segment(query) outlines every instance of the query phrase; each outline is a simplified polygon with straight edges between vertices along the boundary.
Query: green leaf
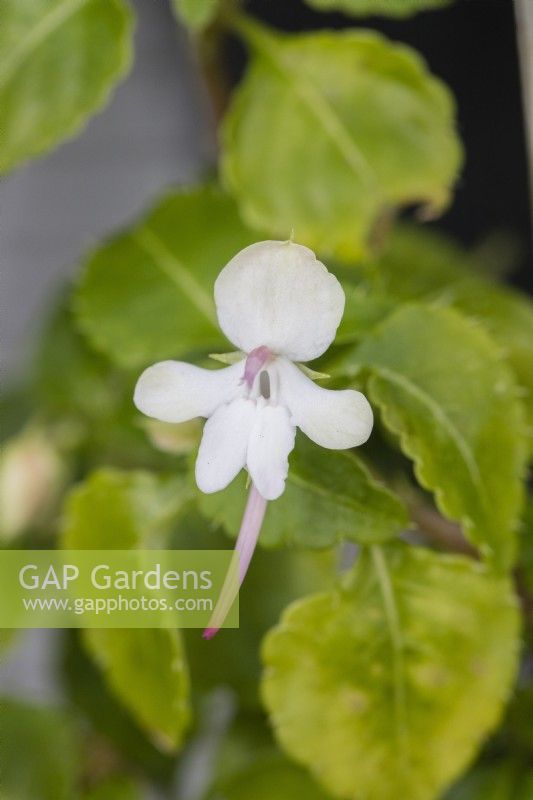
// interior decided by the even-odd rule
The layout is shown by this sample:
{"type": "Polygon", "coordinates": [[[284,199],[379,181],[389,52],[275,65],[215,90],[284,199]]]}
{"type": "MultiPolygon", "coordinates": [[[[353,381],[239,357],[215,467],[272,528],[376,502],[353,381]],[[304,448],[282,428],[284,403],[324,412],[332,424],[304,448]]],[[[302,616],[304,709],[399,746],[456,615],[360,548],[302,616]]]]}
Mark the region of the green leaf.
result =
{"type": "Polygon", "coordinates": [[[263,713],[240,712],[234,718],[231,725],[226,730],[217,752],[212,771],[212,784],[206,800],[237,800],[241,798],[259,800],[327,800],[330,796],[325,794],[303,769],[291,762],[282,755],[276,746],[268,726],[268,721],[263,713]]]}
{"type": "Polygon", "coordinates": [[[250,69],[230,108],[223,130],[223,173],[228,186],[237,199],[243,214],[250,224],[285,239],[293,228],[297,240],[320,252],[350,260],[366,253],[374,227],[397,207],[412,203],[423,203],[435,214],[446,207],[461,164],[461,147],[455,131],[455,107],[447,87],[429,73],[425,64],[415,52],[369,31],[322,32],[295,36],[277,35],[249,21],[239,21],[235,25],[251,43],[254,53],[250,69]]]}
{"type": "Polygon", "coordinates": [[[345,271],[348,276],[362,272],[368,278],[372,278],[377,286],[391,295],[410,300],[430,296],[439,297],[438,291],[458,283],[469,282],[472,278],[479,279],[479,286],[499,286],[495,281],[515,269],[517,256],[514,241],[495,232],[474,249],[468,250],[456,240],[435,227],[417,224],[399,223],[391,230],[378,255],[364,265],[350,265],[350,272],[345,271]]]}
{"type": "Polygon", "coordinates": [[[120,755],[121,761],[134,764],[144,774],[159,780],[170,780],[175,768],[175,759],[173,755],[162,753],[148,738],[146,734],[107,685],[101,672],[83,646],[81,630],[72,629],[67,631],[62,641],[61,673],[63,678],[63,687],[71,703],[83,716],[92,731],[109,743],[115,752],[120,755]]]}
{"type": "Polygon", "coordinates": [[[417,478],[422,486],[433,491],[442,513],[463,523],[465,536],[499,567],[506,568],[513,562],[516,546],[514,533],[521,506],[525,447],[522,409],[512,377],[496,352],[493,344],[483,331],[452,310],[407,305],[389,317],[376,332],[344,359],[344,369],[367,367],[371,373],[368,389],[371,399],[380,410],[385,426],[399,437],[402,450],[414,460],[417,478]]]}
{"type": "MultiPolygon", "coordinates": [[[[520,533],[521,533],[520,542],[520,566],[522,570],[522,577],[527,590],[533,597],[533,497],[528,497],[525,508],[520,533]]],[[[533,730],[532,732],[532,748],[533,746],[533,730]]],[[[532,711],[533,709],[533,701],[532,703],[532,711]]]]}
{"type": "Polygon", "coordinates": [[[450,5],[453,0],[307,0],[308,4],[320,11],[339,11],[356,16],[373,15],[381,15],[393,17],[406,17],[421,11],[439,9],[450,5]]]}
{"type": "Polygon", "coordinates": [[[123,0],[3,0],[0,33],[0,128],[2,132],[2,148],[0,156],[0,172],[6,172],[30,158],[42,154],[77,132],[91,115],[103,107],[116,83],[128,70],[131,60],[133,28],[131,10],[123,0]]]}
{"type": "MultiPolygon", "coordinates": [[[[364,543],[383,541],[394,537],[408,525],[408,519],[405,509],[398,498],[374,480],[362,462],[351,452],[325,450],[316,446],[300,434],[296,446],[290,457],[290,468],[285,492],[278,500],[269,504],[259,540],[265,547],[294,546],[317,548],[331,547],[343,539],[364,543]]],[[[199,496],[200,508],[205,515],[223,526],[231,536],[237,536],[246,498],[244,478],[235,481],[223,492],[199,496]]]]}
{"type": "Polygon", "coordinates": [[[447,794],[444,800],[529,800],[533,795],[533,771],[521,769],[518,763],[510,762],[508,763],[478,767],[447,794]]]}
{"type": "Polygon", "coordinates": [[[79,732],[71,719],[61,710],[49,707],[31,705],[3,697],[1,701],[2,717],[2,797],[6,800],[70,800],[74,797],[80,763],[80,741],[79,732]]]}
{"type": "Polygon", "coordinates": [[[219,783],[213,793],[208,795],[208,800],[239,800],[293,800],[300,798],[307,800],[328,800],[328,795],[318,787],[305,771],[280,756],[275,755],[269,758],[265,758],[229,778],[219,783]]]}
{"type": "Polygon", "coordinates": [[[395,229],[382,254],[366,267],[364,275],[371,280],[354,287],[346,286],[347,296],[346,311],[338,335],[338,342],[355,341],[395,307],[397,297],[404,300],[423,299],[441,305],[451,305],[482,324],[503,351],[523,390],[529,426],[533,437],[533,360],[531,356],[531,343],[533,339],[533,304],[529,298],[517,291],[492,281],[483,276],[483,263],[452,240],[436,231],[403,225],[395,229]]]}
{"type": "Polygon", "coordinates": [[[66,500],[62,545],[65,549],[129,549],[146,546],[152,546],[166,534],[170,523],[177,517],[180,510],[188,498],[188,490],[182,478],[166,478],[143,472],[125,472],[109,468],[104,468],[91,474],[86,481],[72,490],[66,500]]]}
{"type": "Polygon", "coordinates": [[[251,711],[239,709],[228,726],[222,739],[212,766],[212,780],[213,786],[225,783],[234,776],[243,772],[253,765],[264,759],[269,758],[276,754],[281,755],[277,748],[266,716],[262,710],[255,710],[251,711]]]}
{"type": "Polygon", "coordinates": [[[103,672],[108,684],[138,722],[149,734],[155,745],[164,751],[170,752],[179,749],[190,719],[188,670],[181,638],[178,631],[170,629],[85,629],[83,633],[84,644],[103,672]]]}
{"type": "Polygon", "coordinates": [[[132,400],[138,373],[130,374],[120,370],[106,358],[94,352],[74,324],[73,316],[63,297],[42,332],[35,357],[31,393],[35,408],[51,430],[59,448],[80,460],[85,471],[103,463],[124,468],[154,468],[158,470],[175,468],[175,459],[163,453],[156,443],[158,435],[153,436],[150,426],[156,420],[149,420],[138,412],[132,400]]]}
{"type": "Polygon", "coordinates": [[[124,778],[114,778],[108,779],[84,795],[84,800],[142,800],[141,788],[130,778],[122,777],[124,778]]]}
{"type": "Polygon", "coordinates": [[[194,351],[215,352],[227,350],[229,346],[218,328],[213,297],[214,281],[226,262],[255,238],[240,222],[234,202],[213,186],[173,193],[159,202],[144,220],[94,253],[87,262],[75,303],[80,326],[95,347],[123,366],[140,367],[156,360],[184,356],[194,351]]]}
{"type": "Polygon", "coordinates": [[[208,25],[215,17],[221,0],[172,0],[172,4],[175,11],[178,16],[192,31],[196,32],[200,31],[208,25]]]}
{"type": "Polygon", "coordinates": [[[19,385],[15,385],[6,378],[4,390],[0,396],[0,415],[2,419],[1,440],[3,441],[7,438],[19,433],[27,422],[29,417],[34,413],[35,407],[34,397],[27,384],[19,385]]]}
{"type": "MultiPolygon", "coordinates": [[[[148,733],[156,745],[165,751],[178,750],[189,721],[189,679],[181,635],[173,629],[126,629],[120,630],[88,629],[83,631],[84,642],[90,654],[102,670],[109,685],[137,721],[148,733]]],[[[159,478],[148,473],[122,473],[117,470],[103,469],[90,476],[86,482],[73,490],[67,500],[63,536],[63,547],[74,549],[128,549],[158,542],[189,496],[182,480],[159,478]]]]}
{"type": "Polygon", "coordinates": [[[527,414],[531,449],[533,450],[533,363],[532,352],[533,332],[533,305],[528,298],[507,287],[494,285],[473,279],[467,282],[450,287],[444,299],[484,326],[501,349],[523,391],[522,395],[527,414]]]}
{"type": "Polygon", "coordinates": [[[508,579],[492,575],[472,560],[455,556],[442,556],[427,550],[399,544],[386,547],[374,546],[362,552],[350,580],[343,588],[297,601],[285,613],[279,626],[267,636],[262,653],[265,666],[263,696],[279,741],[293,759],[307,766],[334,796],[421,800],[435,798],[465,767],[498,721],[516,671],[519,645],[519,614],[508,579]]]}
{"type": "MultiPolygon", "coordinates": [[[[531,722],[533,715],[533,683],[528,672],[528,664],[531,657],[531,642],[527,642],[531,632],[526,630],[531,627],[526,608],[525,622],[527,627],[524,633],[523,664],[525,679],[520,681],[516,688],[510,703],[504,720],[496,740],[496,745],[503,744],[507,753],[520,758],[527,757],[533,750],[533,729],[531,722]]],[[[527,595],[524,591],[524,588],[520,581],[519,586],[521,597],[528,603],[527,595]]]]}
{"type": "Polygon", "coordinates": [[[479,261],[451,238],[437,230],[424,227],[405,224],[395,226],[381,252],[366,267],[365,274],[373,278],[374,285],[389,296],[409,300],[437,297],[450,286],[481,273],[479,261]]]}
{"type": "Polygon", "coordinates": [[[53,416],[64,418],[80,416],[86,421],[111,415],[116,411],[122,395],[124,378],[118,375],[108,360],[93,351],[75,327],[72,313],[66,302],[68,298],[63,298],[50,316],[41,332],[33,363],[34,384],[33,389],[38,398],[39,410],[53,416]]]}
{"type": "Polygon", "coordinates": [[[354,286],[347,283],[343,286],[346,296],[344,313],[335,338],[335,345],[350,344],[361,340],[372,332],[376,326],[396,309],[397,301],[394,297],[375,290],[363,281],[354,286]]]}

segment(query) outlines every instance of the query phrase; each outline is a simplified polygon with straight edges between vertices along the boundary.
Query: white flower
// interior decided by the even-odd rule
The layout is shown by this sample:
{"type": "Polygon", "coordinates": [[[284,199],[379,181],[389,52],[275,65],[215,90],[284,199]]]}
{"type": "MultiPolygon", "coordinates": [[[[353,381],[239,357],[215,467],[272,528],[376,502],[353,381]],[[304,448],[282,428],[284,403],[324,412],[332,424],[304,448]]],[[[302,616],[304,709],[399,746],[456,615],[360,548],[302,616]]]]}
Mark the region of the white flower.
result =
{"type": "Polygon", "coordinates": [[[345,297],[341,285],[309,249],[291,242],[264,241],[245,248],[230,261],[217,278],[214,292],[218,320],[223,333],[243,353],[242,359],[225,369],[205,370],[183,362],[163,361],[147,369],[140,377],[135,390],[134,403],[144,413],[164,422],[181,423],[198,416],[207,418],[196,464],[197,486],[207,494],[224,489],[245,466],[253,480],[236,547],[239,560],[237,581],[231,576],[237,573],[231,569],[204,637],[211,638],[221,626],[249,566],[268,503],[283,494],[289,466],[288,457],[294,446],[296,427],[323,448],[346,449],[365,443],[373,425],[372,409],[362,393],[352,390],[331,391],[315,385],[294,362],[307,362],[321,356],[332,343],[344,311],[345,297]]]}
{"type": "Polygon", "coordinates": [[[369,438],[373,422],[372,410],[363,394],[353,390],[333,391],[316,386],[293,362],[306,362],[321,356],[332,343],[343,313],[345,300],[343,289],[335,278],[309,249],[291,242],[266,241],[249,246],[235,256],[220,273],[215,284],[215,301],[220,327],[230,341],[245,354],[242,360],[226,368],[215,370],[202,369],[183,362],[165,361],[148,368],[140,377],[135,390],[134,403],[144,414],[166,422],[184,422],[195,417],[207,417],[196,466],[196,478],[199,488],[207,494],[224,489],[245,466],[259,492],[267,500],[277,499],[283,492],[288,471],[288,457],[294,446],[296,427],[324,448],[345,449],[360,445],[369,438]]]}

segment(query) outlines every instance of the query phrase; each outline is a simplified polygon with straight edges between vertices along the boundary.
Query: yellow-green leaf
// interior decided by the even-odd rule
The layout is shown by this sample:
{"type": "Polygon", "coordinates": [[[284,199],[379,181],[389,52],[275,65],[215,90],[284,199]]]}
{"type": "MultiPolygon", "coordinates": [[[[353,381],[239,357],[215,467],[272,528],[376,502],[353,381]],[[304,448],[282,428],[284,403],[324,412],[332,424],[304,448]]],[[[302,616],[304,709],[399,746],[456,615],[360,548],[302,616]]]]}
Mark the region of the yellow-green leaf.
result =
{"type": "Polygon", "coordinates": [[[199,31],[206,27],[213,19],[217,12],[221,0],[172,0],[172,4],[179,18],[193,31],[199,31]]]}
{"type": "Polygon", "coordinates": [[[83,795],[83,800],[142,800],[142,791],[140,786],[132,779],[128,777],[116,777],[107,779],[102,782],[90,790],[87,794],[83,795]]]}
{"type": "Polygon", "coordinates": [[[506,568],[513,562],[516,548],[515,531],[523,496],[522,482],[525,456],[523,411],[513,377],[485,332],[454,311],[411,304],[404,306],[389,318],[355,350],[343,359],[346,370],[366,367],[371,373],[368,388],[371,399],[381,412],[383,422],[399,439],[402,450],[414,460],[417,477],[422,486],[433,491],[440,511],[463,524],[465,534],[497,567],[506,568]]]}
{"type": "Polygon", "coordinates": [[[212,794],[208,794],[208,800],[251,800],[314,800],[328,800],[328,796],[310,777],[305,771],[280,756],[274,755],[262,759],[244,769],[218,784],[212,794]]]}
{"type": "Polygon", "coordinates": [[[72,719],[62,709],[25,703],[3,696],[0,700],[2,720],[2,763],[1,796],[4,800],[72,800],[76,795],[76,787],[81,766],[81,741],[80,732],[72,719]]]}
{"type": "MultiPolygon", "coordinates": [[[[93,659],[100,667],[110,688],[159,748],[169,751],[179,749],[189,722],[189,676],[180,632],[172,629],[85,629],[82,633],[84,643],[93,659]]],[[[131,549],[156,543],[184,503],[186,492],[180,479],[167,479],[140,472],[128,473],[110,469],[103,469],[92,474],[82,485],[75,488],[67,499],[62,546],[72,549],[131,549]]]]}
{"type": "Polygon", "coordinates": [[[421,11],[439,9],[451,4],[452,0],[306,0],[310,5],[321,11],[339,11],[356,16],[373,15],[380,15],[394,17],[406,17],[421,11]]]}
{"type": "Polygon", "coordinates": [[[477,562],[461,557],[439,555],[427,550],[398,544],[364,550],[346,587],[297,601],[284,613],[280,625],[266,637],[263,652],[264,665],[263,694],[278,741],[292,758],[307,766],[332,795],[341,798],[432,800],[464,769],[499,718],[516,672],[519,643],[519,614],[509,581],[486,572],[477,562]]]}
{"type": "Polygon", "coordinates": [[[176,516],[189,495],[182,477],[167,478],[140,471],[129,472],[108,468],[103,468],[94,472],[81,484],[73,488],[66,500],[62,539],[62,546],[67,549],[131,549],[152,546],[156,543],[165,543],[161,538],[167,531],[169,524],[176,516]]]}
{"type": "Polygon", "coordinates": [[[95,347],[123,366],[142,367],[152,361],[183,356],[192,352],[224,352],[230,348],[218,328],[213,297],[213,284],[220,270],[239,250],[253,242],[255,238],[240,220],[234,202],[215,187],[202,187],[171,194],[159,202],[144,220],[94,253],[86,264],[75,302],[79,324],[95,347]]]}
{"type": "Polygon", "coordinates": [[[473,278],[456,284],[443,293],[443,302],[449,303],[483,325],[499,347],[515,374],[522,391],[521,395],[526,410],[530,441],[533,446],[533,304],[529,298],[506,286],[494,285],[480,279],[473,278]]]}
{"type": "Polygon", "coordinates": [[[177,750],[182,743],[184,732],[190,721],[188,670],[181,637],[178,631],[171,629],[95,629],[83,630],[83,639],[88,651],[99,666],[109,686],[160,749],[167,751],[177,750]]]}
{"type": "Polygon", "coordinates": [[[252,45],[253,57],[248,73],[236,94],[223,127],[223,174],[248,223],[280,238],[287,238],[293,229],[296,240],[323,253],[349,259],[366,253],[374,226],[400,206],[411,203],[425,204],[435,214],[447,206],[461,163],[461,148],[455,129],[455,109],[451,95],[443,83],[430,74],[421,58],[407,47],[391,43],[376,33],[365,31],[323,32],[294,36],[275,34],[253,23],[242,20],[235,24],[252,45]]]}
{"type": "Polygon", "coordinates": [[[130,64],[133,31],[131,10],[124,0],[2,0],[0,32],[0,129],[2,133],[2,146],[0,152],[0,172],[6,172],[28,159],[47,151],[66,138],[76,133],[89,117],[105,104],[114,85],[126,72],[130,64]]]}
{"type": "Polygon", "coordinates": [[[381,254],[362,269],[355,270],[353,275],[362,280],[355,286],[346,285],[346,308],[336,341],[342,343],[357,340],[396,307],[398,300],[422,300],[440,305],[451,305],[483,325],[499,347],[513,370],[522,389],[531,439],[533,439],[533,303],[528,296],[485,276],[483,261],[440,232],[419,227],[401,225],[396,227],[381,254]]]}

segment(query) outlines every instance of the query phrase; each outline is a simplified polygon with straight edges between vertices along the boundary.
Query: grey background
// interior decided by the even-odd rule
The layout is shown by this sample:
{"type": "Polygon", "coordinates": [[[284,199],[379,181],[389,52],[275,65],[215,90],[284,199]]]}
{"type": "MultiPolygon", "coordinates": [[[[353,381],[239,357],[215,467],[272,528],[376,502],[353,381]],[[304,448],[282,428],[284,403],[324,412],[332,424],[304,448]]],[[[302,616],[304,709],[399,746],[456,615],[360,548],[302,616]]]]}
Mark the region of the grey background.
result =
{"type": "Polygon", "coordinates": [[[191,44],[184,30],[178,27],[169,7],[170,0],[133,0],[137,21],[134,65],[129,77],[117,88],[104,112],[94,118],[76,138],[62,145],[50,155],[31,163],[7,178],[1,189],[0,212],[0,244],[2,268],[2,306],[0,329],[3,368],[13,375],[21,369],[49,298],[57,286],[69,276],[74,276],[80,256],[105,236],[128,223],[143,211],[165,186],[196,181],[205,166],[214,161],[215,147],[208,105],[191,44]]]}
{"type": "MultiPolygon", "coordinates": [[[[2,366],[8,381],[22,372],[49,300],[66,279],[74,279],[83,253],[105,236],[134,220],[167,185],[193,183],[216,157],[209,107],[192,48],[184,30],[178,27],[166,0],[134,0],[137,22],[134,66],[129,76],[112,97],[105,111],[93,119],[77,138],[60,146],[54,153],[17,171],[2,184],[0,206],[0,243],[2,271],[0,334],[2,366]]],[[[60,691],[56,676],[54,631],[25,631],[1,661],[0,690],[30,699],[55,699],[60,691]]]]}

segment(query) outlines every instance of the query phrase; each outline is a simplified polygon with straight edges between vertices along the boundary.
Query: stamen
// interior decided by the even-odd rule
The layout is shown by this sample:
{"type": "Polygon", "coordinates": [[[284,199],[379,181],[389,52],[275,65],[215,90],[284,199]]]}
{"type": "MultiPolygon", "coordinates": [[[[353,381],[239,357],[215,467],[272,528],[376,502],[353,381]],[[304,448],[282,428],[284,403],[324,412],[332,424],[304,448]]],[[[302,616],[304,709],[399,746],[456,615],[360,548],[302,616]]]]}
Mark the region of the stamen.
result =
{"type": "Polygon", "coordinates": [[[259,391],[261,396],[266,399],[270,399],[271,392],[270,377],[268,371],[262,371],[259,376],[259,391]]]}
{"type": "Polygon", "coordinates": [[[246,360],[243,381],[247,385],[248,389],[251,389],[256,377],[265,365],[270,359],[273,356],[268,347],[264,346],[260,346],[249,353],[246,360]]]}
{"type": "Polygon", "coordinates": [[[203,634],[203,638],[208,640],[214,637],[221,627],[227,615],[230,610],[247,573],[257,542],[266,511],[267,501],[260,494],[253,483],[252,484],[235,549],[234,557],[227,574],[216,606],[208,625],[203,634]],[[235,563],[238,558],[238,571],[235,563]]]}

